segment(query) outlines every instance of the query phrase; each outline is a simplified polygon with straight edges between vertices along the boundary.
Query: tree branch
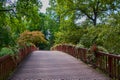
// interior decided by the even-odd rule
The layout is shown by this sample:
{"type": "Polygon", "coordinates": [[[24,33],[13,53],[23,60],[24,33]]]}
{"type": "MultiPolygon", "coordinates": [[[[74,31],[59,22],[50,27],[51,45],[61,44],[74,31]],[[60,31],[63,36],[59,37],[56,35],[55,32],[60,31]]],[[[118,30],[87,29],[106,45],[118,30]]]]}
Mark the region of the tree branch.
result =
{"type": "Polygon", "coordinates": [[[94,20],[92,17],[93,16],[91,16],[88,14],[86,14],[88,13],[83,10],[80,11],[85,14],[89,19],[94,20]]]}
{"type": "Polygon", "coordinates": [[[4,12],[15,11],[12,9],[2,9],[4,10],[0,10],[0,12],[4,12]]]}

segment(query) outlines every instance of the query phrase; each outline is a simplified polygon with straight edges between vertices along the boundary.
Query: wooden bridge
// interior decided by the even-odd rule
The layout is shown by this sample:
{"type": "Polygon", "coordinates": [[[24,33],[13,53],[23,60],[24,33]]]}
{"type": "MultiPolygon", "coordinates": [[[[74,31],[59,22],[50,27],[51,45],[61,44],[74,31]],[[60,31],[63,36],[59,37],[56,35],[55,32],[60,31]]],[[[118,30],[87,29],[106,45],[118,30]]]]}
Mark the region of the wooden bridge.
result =
{"type": "Polygon", "coordinates": [[[34,52],[28,55],[20,64],[17,68],[14,73],[9,79],[10,80],[109,80],[111,79],[106,76],[106,75],[101,72],[94,69],[86,64],[75,58],[63,52],[55,51],[34,51],[34,52]]]}
{"type": "Polygon", "coordinates": [[[111,54],[108,54],[101,52],[98,51],[96,55],[95,56],[95,62],[91,63],[93,64],[89,63],[93,66],[97,68],[95,69],[94,69],[87,64],[89,60],[88,56],[88,49],[84,48],[77,48],[74,46],[67,45],[62,44],[64,45],[58,45],[52,48],[51,50],[55,50],[53,51],[38,51],[36,47],[34,46],[26,46],[23,48],[19,49],[19,53],[13,56],[8,55],[1,57],[0,58],[0,80],[120,80],[120,56],[115,55],[111,54]],[[56,49],[58,51],[55,51],[56,49]]]}

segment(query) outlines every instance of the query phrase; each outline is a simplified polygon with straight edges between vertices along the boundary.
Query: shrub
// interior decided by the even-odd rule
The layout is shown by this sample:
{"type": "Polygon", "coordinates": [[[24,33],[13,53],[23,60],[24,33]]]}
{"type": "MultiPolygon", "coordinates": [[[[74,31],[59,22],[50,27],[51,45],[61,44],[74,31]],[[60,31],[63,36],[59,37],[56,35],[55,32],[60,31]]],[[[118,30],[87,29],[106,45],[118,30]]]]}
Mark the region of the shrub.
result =
{"type": "Polygon", "coordinates": [[[45,39],[44,34],[39,31],[31,31],[33,32],[27,31],[23,31],[25,32],[21,33],[19,38],[18,39],[18,43],[20,46],[24,46],[29,43],[32,43],[36,45],[37,46],[41,43],[46,43],[47,41],[45,39]]]}
{"type": "Polygon", "coordinates": [[[79,43],[76,45],[76,48],[85,48],[85,46],[79,43]]]}
{"type": "Polygon", "coordinates": [[[99,51],[103,52],[108,53],[108,50],[106,49],[102,46],[97,46],[98,50],[99,51]]]}
{"type": "Polygon", "coordinates": [[[70,43],[73,44],[77,44],[79,41],[81,37],[84,33],[84,29],[80,28],[79,29],[75,28],[71,29],[69,29],[64,31],[60,31],[56,33],[55,34],[55,44],[65,43],[69,43],[68,44],[70,43]]]}
{"type": "Polygon", "coordinates": [[[12,36],[10,35],[12,35],[11,32],[10,27],[0,26],[0,49],[3,47],[10,45],[11,45],[15,44],[13,43],[14,41],[12,36]]]}
{"type": "Polygon", "coordinates": [[[97,41],[99,33],[101,32],[101,29],[98,27],[88,27],[86,30],[86,31],[80,39],[80,42],[78,42],[88,48],[95,43],[98,45],[102,45],[101,44],[100,40],[99,42],[97,41]]]}
{"type": "Polygon", "coordinates": [[[0,52],[0,56],[9,55],[13,56],[14,54],[13,50],[9,48],[5,47],[3,47],[0,52]]]}
{"type": "Polygon", "coordinates": [[[105,34],[106,38],[104,41],[103,46],[110,52],[116,54],[120,54],[120,48],[119,50],[120,46],[120,35],[119,37],[120,33],[120,27],[118,26],[114,27],[109,27],[108,31],[106,31],[106,36],[105,34]]]}

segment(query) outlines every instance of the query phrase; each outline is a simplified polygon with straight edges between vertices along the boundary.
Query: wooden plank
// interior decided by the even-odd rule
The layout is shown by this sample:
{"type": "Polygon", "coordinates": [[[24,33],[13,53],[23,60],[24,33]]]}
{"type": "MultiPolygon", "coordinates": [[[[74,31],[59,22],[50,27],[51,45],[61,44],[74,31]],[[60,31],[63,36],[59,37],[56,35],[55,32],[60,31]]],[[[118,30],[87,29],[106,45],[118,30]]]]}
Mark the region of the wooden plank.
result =
{"type": "Polygon", "coordinates": [[[57,51],[35,51],[30,55],[20,64],[18,68],[15,72],[11,77],[9,80],[111,80],[102,73],[98,72],[94,69],[81,61],[65,53],[57,51]]]}

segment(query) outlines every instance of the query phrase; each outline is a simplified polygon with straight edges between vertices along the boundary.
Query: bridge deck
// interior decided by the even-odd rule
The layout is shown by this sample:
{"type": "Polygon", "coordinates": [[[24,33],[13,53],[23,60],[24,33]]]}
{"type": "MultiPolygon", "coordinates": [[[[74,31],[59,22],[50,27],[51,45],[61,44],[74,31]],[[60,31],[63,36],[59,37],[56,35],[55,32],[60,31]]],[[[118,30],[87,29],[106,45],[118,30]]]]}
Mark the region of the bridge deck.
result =
{"type": "Polygon", "coordinates": [[[27,57],[18,67],[14,73],[9,80],[111,80],[102,73],[98,72],[79,60],[78,60],[71,56],[62,52],[56,51],[35,51],[27,57]]]}

